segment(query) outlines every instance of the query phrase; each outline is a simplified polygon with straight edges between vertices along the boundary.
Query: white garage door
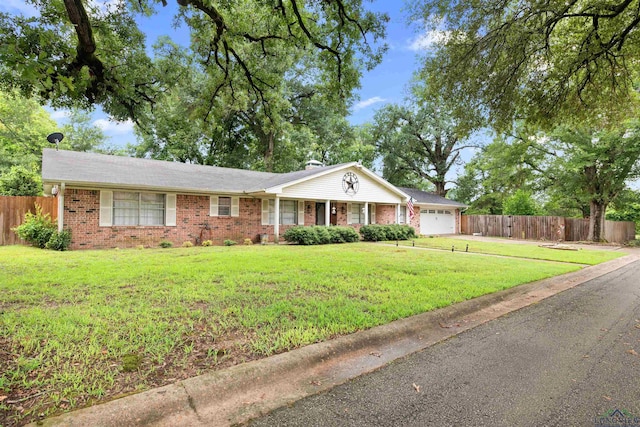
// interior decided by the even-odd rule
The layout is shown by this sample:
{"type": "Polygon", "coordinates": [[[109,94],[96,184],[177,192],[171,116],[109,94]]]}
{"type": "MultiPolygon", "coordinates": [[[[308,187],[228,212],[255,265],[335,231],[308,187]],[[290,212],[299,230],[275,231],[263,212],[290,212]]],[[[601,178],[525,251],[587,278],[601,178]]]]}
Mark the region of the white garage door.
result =
{"type": "Polygon", "coordinates": [[[447,234],[455,234],[455,217],[453,209],[421,209],[420,214],[420,234],[426,235],[447,234]]]}

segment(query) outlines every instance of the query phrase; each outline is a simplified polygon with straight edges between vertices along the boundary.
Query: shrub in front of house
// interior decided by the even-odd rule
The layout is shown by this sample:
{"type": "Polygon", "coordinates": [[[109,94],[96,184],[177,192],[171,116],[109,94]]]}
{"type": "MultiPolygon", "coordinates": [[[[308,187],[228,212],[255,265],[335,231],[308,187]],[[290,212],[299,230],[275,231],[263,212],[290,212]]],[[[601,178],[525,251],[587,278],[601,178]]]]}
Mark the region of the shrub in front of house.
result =
{"type": "Polygon", "coordinates": [[[287,242],[303,245],[313,245],[333,243],[346,243],[358,241],[359,237],[358,233],[351,227],[341,227],[333,226],[329,227],[323,226],[298,226],[288,229],[283,236],[287,242]]]}
{"type": "Polygon", "coordinates": [[[365,241],[378,241],[401,240],[407,240],[411,238],[415,238],[416,236],[414,228],[408,225],[392,224],[387,225],[369,225],[361,227],[360,233],[365,241]]]}
{"type": "Polygon", "coordinates": [[[237,242],[233,240],[227,239],[222,243],[226,246],[233,246],[237,244],[237,242]]]}
{"type": "Polygon", "coordinates": [[[296,226],[285,231],[283,237],[287,242],[294,243],[302,245],[315,245],[319,244],[318,234],[315,227],[296,226]]]}
{"type": "Polygon", "coordinates": [[[62,251],[67,251],[71,243],[71,230],[64,230],[59,232],[55,230],[45,245],[46,249],[62,251]]]}
{"type": "Polygon", "coordinates": [[[40,206],[36,204],[36,210],[35,214],[30,212],[26,213],[22,224],[12,229],[18,237],[39,248],[45,248],[47,243],[56,230],[57,226],[48,214],[43,214],[40,206]]]}
{"type": "Polygon", "coordinates": [[[174,244],[170,241],[164,240],[160,242],[159,245],[162,248],[171,248],[173,245],[174,244]]]}
{"type": "Polygon", "coordinates": [[[351,227],[346,227],[336,226],[327,228],[331,236],[331,243],[350,243],[359,241],[360,237],[358,233],[355,229],[351,227]]]}
{"type": "Polygon", "coordinates": [[[389,231],[387,233],[388,238],[392,235],[388,234],[391,232],[395,233],[395,236],[391,237],[391,240],[395,239],[398,240],[406,240],[418,237],[413,227],[409,225],[392,224],[387,226],[389,231]]]}
{"type": "Polygon", "coordinates": [[[332,235],[330,232],[328,227],[324,226],[315,226],[313,227],[312,227],[315,231],[317,239],[317,244],[327,244],[332,243],[332,235]]]}
{"type": "Polygon", "coordinates": [[[386,234],[385,230],[383,226],[375,225],[367,225],[360,228],[360,233],[365,241],[382,241],[386,240],[386,234]]]}

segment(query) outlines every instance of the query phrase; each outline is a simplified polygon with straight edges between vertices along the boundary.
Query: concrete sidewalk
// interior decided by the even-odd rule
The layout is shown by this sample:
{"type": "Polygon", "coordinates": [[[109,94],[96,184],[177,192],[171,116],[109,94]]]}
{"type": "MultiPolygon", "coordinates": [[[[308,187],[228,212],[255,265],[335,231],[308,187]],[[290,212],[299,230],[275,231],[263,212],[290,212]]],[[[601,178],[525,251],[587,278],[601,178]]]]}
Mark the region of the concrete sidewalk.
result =
{"type": "Polygon", "coordinates": [[[441,309],[393,322],[389,324],[252,362],[181,381],[174,384],[140,393],[31,424],[31,426],[223,426],[237,425],[305,397],[331,388],[363,374],[377,369],[394,360],[423,349],[466,330],[546,298],[639,260],[640,255],[635,253],[612,261],[560,276],[520,286],[441,309]]]}

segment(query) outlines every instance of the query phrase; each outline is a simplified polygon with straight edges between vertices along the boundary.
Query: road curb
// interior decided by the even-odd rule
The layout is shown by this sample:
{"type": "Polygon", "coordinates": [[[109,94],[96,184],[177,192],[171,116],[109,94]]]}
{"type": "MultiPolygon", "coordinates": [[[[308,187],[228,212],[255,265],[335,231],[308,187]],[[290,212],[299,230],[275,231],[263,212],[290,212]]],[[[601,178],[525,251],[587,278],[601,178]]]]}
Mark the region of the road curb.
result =
{"type": "Polygon", "coordinates": [[[227,426],[240,424],[307,396],[320,392],[382,367],[387,364],[479,325],[621,268],[640,259],[639,255],[629,255],[611,261],[560,276],[534,282],[425,313],[329,341],[315,344],[281,354],[188,379],[169,385],[72,412],[31,424],[29,426],[102,426],[107,427],[140,426],[227,426]]]}

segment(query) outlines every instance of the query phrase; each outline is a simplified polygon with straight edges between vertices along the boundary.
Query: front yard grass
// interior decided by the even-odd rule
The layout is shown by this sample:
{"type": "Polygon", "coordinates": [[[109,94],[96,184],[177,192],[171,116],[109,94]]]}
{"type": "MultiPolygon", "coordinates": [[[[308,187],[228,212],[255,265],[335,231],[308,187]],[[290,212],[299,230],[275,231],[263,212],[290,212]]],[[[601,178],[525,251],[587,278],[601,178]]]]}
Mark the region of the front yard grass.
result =
{"type": "MultiPolygon", "coordinates": [[[[627,254],[617,251],[607,251],[590,249],[568,250],[554,249],[530,244],[487,242],[469,239],[440,237],[424,237],[409,241],[399,241],[401,245],[428,248],[435,249],[451,250],[454,246],[455,251],[466,251],[468,244],[468,251],[474,253],[488,254],[514,257],[573,263],[588,265],[594,265],[621,257],[627,254]]],[[[570,242],[564,245],[571,246],[570,242]]]]}
{"type": "Polygon", "coordinates": [[[360,330],[522,284],[579,269],[579,265],[418,250],[407,248],[362,243],[308,247],[296,246],[255,246],[56,252],[18,246],[0,247],[0,426],[18,425],[59,412],[172,382],[213,369],[218,369],[360,330]]]}

